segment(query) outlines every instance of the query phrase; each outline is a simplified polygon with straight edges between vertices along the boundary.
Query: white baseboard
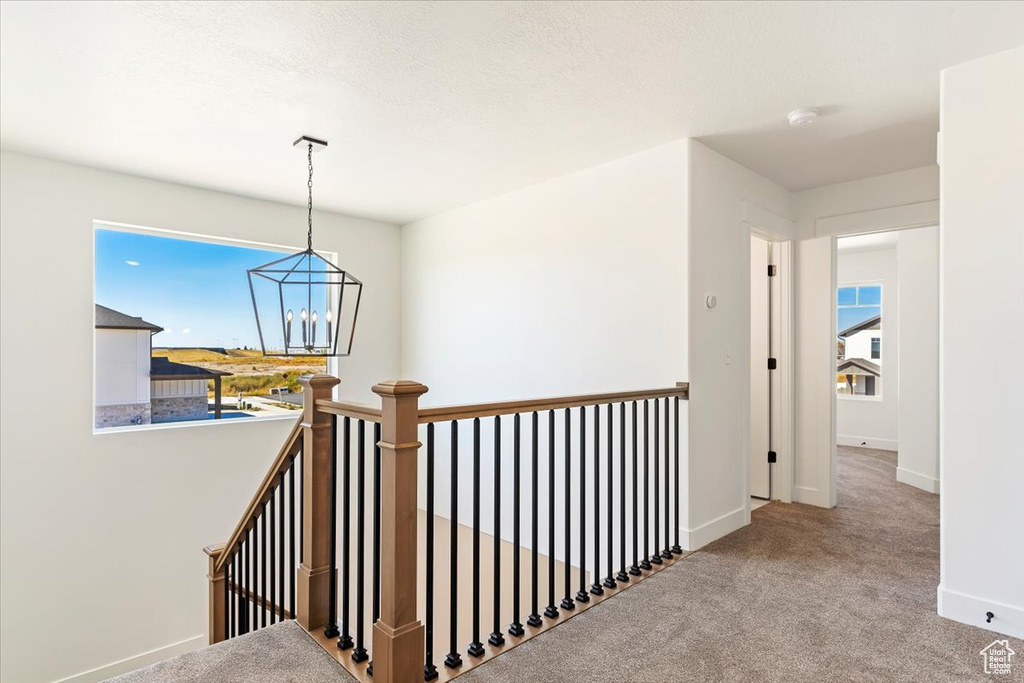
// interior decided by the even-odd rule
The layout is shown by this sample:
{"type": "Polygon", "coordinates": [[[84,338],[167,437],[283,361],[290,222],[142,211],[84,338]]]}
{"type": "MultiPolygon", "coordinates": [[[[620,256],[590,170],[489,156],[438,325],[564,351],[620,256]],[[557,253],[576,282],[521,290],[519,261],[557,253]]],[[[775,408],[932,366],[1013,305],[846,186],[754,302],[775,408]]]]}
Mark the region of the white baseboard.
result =
{"type": "Polygon", "coordinates": [[[56,681],[55,683],[96,683],[121,674],[125,673],[198,649],[207,645],[207,639],[205,635],[199,635],[188,639],[149,651],[56,681]]]}
{"type": "Polygon", "coordinates": [[[1018,638],[1024,638],[1024,608],[990,601],[962,593],[946,589],[940,584],[937,589],[938,615],[963,623],[1018,638]],[[986,612],[992,612],[994,616],[991,623],[986,622],[986,612]]]}
{"type": "Polygon", "coordinates": [[[817,506],[817,507],[830,508],[828,500],[828,495],[816,489],[805,487],[795,486],[792,491],[792,496],[793,502],[817,506]]]}
{"type": "Polygon", "coordinates": [[[898,451],[898,441],[894,440],[876,438],[841,435],[837,435],[837,444],[843,446],[851,446],[894,451],[898,451]]]}
{"type": "Polygon", "coordinates": [[[939,480],[901,467],[897,467],[896,474],[897,481],[920,489],[930,493],[939,494],[939,480]]]}
{"type": "Polygon", "coordinates": [[[684,549],[691,551],[696,550],[743,527],[747,524],[745,507],[741,507],[695,528],[682,530],[680,541],[684,549]]]}

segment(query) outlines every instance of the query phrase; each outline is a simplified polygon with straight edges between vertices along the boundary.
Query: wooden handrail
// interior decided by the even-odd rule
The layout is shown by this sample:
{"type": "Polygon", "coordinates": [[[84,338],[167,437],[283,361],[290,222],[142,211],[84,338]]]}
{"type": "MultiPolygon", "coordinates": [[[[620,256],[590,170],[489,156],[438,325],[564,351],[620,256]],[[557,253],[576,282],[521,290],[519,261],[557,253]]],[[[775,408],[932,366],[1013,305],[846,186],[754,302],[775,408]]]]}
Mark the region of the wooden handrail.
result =
{"type": "Polygon", "coordinates": [[[275,459],[239,521],[219,557],[216,564],[214,573],[219,573],[232,555],[230,551],[241,539],[248,530],[254,516],[264,502],[269,499],[281,473],[287,470],[293,456],[298,452],[302,445],[302,435],[301,420],[297,420],[275,459]]]}
{"type": "Polygon", "coordinates": [[[349,417],[379,424],[382,420],[382,413],[380,408],[362,404],[335,401],[331,400],[318,400],[315,404],[318,411],[330,414],[349,417]]]}
{"type": "Polygon", "coordinates": [[[228,589],[231,593],[240,596],[247,602],[252,602],[257,609],[261,608],[267,610],[268,612],[272,611],[278,614],[283,614],[283,619],[288,620],[293,618],[292,613],[284,606],[280,604],[275,605],[266,598],[250,590],[243,590],[241,586],[232,582],[228,582],[228,589]]]}
{"type": "Polygon", "coordinates": [[[578,407],[668,397],[677,397],[684,400],[688,399],[689,387],[688,382],[679,382],[675,387],[660,389],[594,394],[542,399],[533,399],[427,408],[420,408],[418,422],[422,424],[464,419],[578,407]]]}

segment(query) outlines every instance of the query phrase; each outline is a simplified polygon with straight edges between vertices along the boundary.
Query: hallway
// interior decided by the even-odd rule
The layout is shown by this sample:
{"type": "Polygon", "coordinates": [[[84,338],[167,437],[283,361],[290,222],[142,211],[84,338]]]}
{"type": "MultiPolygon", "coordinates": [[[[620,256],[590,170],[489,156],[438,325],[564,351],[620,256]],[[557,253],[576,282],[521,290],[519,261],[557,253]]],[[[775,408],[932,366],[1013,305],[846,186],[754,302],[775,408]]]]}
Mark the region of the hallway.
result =
{"type": "MultiPolygon", "coordinates": [[[[939,562],[938,497],[895,481],[895,452],[839,447],[839,507],[829,510],[803,505],[769,504],[753,512],[752,524],[702,549],[629,590],[629,594],[596,604],[583,618],[572,619],[458,678],[465,683],[539,681],[913,681],[986,680],[979,652],[998,635],[937,617],[935,604],[939,562]]],[[[125,683],[160,681],[353,681],[317,647],[290,622],[170,660],[119,679],[125,683]],[[289,653],[273,653],[274,638],[290,641],[289,653]]],[[[1010,639],[1012,649],[1024,653],[1024,643],[1010,639]]],[[[1024,669],[1014,661],[1015,674],[1024,669]]]]}
{"type": "MultiPolygon", "coordinates": [[[[939,578],[939,497],[895,482],[895,452],[839,447],[839,506],[832,511],[803,505],[768,504],[752,513],[752,524],[708,546],[637,587],[621,600],[610,600],[586,615],[539,637],[462,678],[465,682],[537,680],[566,681],[943,681],[986,680],[979,651],[1000,635],[944,619],[936,615],[936,588],[939,578]]],[[[1010,639],[1011,648],[1024,653],[1024,643],[1010,639]]],[[[1015,661],[1014,674],[1024,669],[1015,661]]]]}

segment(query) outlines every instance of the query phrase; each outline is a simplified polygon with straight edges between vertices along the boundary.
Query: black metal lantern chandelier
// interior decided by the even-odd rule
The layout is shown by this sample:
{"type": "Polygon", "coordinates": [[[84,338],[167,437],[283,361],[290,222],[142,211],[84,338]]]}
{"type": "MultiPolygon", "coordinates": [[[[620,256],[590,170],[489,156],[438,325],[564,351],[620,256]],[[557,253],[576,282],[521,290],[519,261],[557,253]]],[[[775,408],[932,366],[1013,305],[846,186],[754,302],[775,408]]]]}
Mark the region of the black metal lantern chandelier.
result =
{"type": "Polygon", "coordinates": [[[304,136],[295,141],[294,146],[306,148],[308,164],[308,225],[306,249],[247,271],[251,295],[263,356],[350,356],[363,283],[313,250],[312,237],[312,182],[313,172],[312,153],[327,148],[327,142],[304,136]]]}

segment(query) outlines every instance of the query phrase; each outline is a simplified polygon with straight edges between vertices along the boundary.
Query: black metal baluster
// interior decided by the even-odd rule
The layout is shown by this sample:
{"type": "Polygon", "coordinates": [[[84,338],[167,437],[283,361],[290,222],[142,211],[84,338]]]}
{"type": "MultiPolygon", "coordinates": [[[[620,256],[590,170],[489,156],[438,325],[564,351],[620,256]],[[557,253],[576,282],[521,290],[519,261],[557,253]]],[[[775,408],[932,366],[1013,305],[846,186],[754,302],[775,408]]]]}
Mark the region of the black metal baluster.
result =
{"type": "MultiPolygon", "coordinates": [[[[296,619],[296,575],[297,571],[296,554],[296,538],[297,530],[295,522],[295,493],[296,459],[293,455],[289,468],[289,490],[288,494],[289,506],[289,515],[288,519],[289,531],[289,590],[291,619],[296,619]]],[[[336,584],[336,573],[332,571],[332,581],[336,584]]],[[[332,513],[337,509],[332,503],[332,513]]],[[[335,460],[334,468],[338,467],[335,460]]],[[[332,542],[332,555],[334,546],[332,542]]],[[[332,488],[332,496],[334,495],[332,488]]]]}
{"type": "Polygon", "coordinates": [[[253,556],[253,548],[252,539],[250,535],[250,530],[246,528],[245,535],[246,555],[245,559],[246,569],[246,584],[247,588],[246,599],[246,631],[256,630],[253,621],[255,602],[255,588],[253,582],[252,560],[253,556]]]}
{"type": "Polygon", "coordinates": [[[639,564],[638,541],[638,440],[638,410],[636,401],[632,401],[632,411],[631,409],[632,425],[631,433],[632,443],[632,546],[633,562],[628,572],[632,575],[637,576],[641,574],[639,564]]]}
{"type": "Polygon", "coordinates": [[[368,660],[368,655],[364,641],[364,610],[365,546],[365,420],[358,420],[357,443],[358,453],[357,466],[356,515],[356,528],[357,532],[356,545],[357,556],[355,573],[356,579],[356,604],[355,625],[356,635],[352,655],[352,661],[358,663],[368,660]]]}
{"type": "Polygon", "coordinates": [[[438,677],[437,669],[433,662],[434,618],[434,487],[434,423],[427,423],[427,436],[426,463],[426,596],[424,680],[429,681],[438,677]]]}
{"type": "Polygon", "coordinates": [[[451,500],[450,507],[450,563],[449,567],[450,577],[450,651],[446,656],[444,664],[448,668],[459,668],[462,664],[461,654],[458,652],[457,633],[458,595],[458,493],[459,489],[458,466],[459,453],[458,448],[458,423],[454,419],[451,423],[450,459],[450,484],[449,488],[451,500]]]}
{"type": "Polygon", "coordinates": [[[237,608],[235,579],[237,575],[235,570],[236,560],[236,555],[232,554],[229,565],[230,569],[228,580],[230,584],[229,602],[226,607],[227,615],[228,613],[229,631],[230,637],[235,637],[236,633],[236,614],[237,608]]]}
{"type": "MultiPolygon", "coordinates": [[[[381,437],[381,423],[374,423],[373,440],[373,528],[372,571],[371,624],[376,624],[380,616],[380,582],[381,578],[380,563],[381,543],[380,524],[381,506],[381,450],[379,444],[381,437]]],[[[373,676],[373,660],[371,659],[367,669],[367,674],[373,676]]]]}
{"type": "Polygon", "coordinates": [[[280,496],[278,520],[279,528],[279,540],[280,546],[278,559],[279,567],[278,586],[279,616],[281,621],[285,621],[285,562],[286,558],[285,539],[285,503],[284,499],[285,487],[285,481],[284,472],[278,474],[278,492],[280,496]]]}
{"type": "Polygon", "coordinates": [[[607,575],[602,583],[605,588],[615,588],[617,585],[613,568],[614,546],[614,532],[613,515],[614,491],[613,484],[614,480],[613,461],[613,405],[609,403],[607,407],[607,486],[607,547],[607,575]]]}
{"type": "Polygon", "coordinates": [[[330,513],[329,534],[330,542],[329,555],[328,600],[328,620],[324,632],[324,637],[335,638],[339,636],[339,632],[337,624],[337,586],[336,575],[337,508],[336,501],[337,479],[338,441],[338,420],[337,415],[330,415],[331,435],[330,490],[330,513]]]}
{"type": "Polygon", "coordinates": [[[671,550],[676,554],[682,554],[683,551],[680,544],[680,480],[679,469],[680,465],[679,448],[679,409],[680,401],[679,397],[674,397],[674,422],[673,426],[674,436],[674,485],[675,489],[674,496],[675,538],[675,542],[671,550]]]}
{"type": "Polygon", "coordinates": [[[659,565],[663,563],[660,553],[657,548],[659,541],[660,533],[659,528],[660,512],[659,455],[660,434],[658,400],[654,399],[653,409],[654,427],[653,443],[654,447],[653,458],[654,471],[653,492],[654,496],[653,517],[654,526],[653,541],[653,552],[650,557],[650,563],[659,565]]]}
{"type": "Polygon", "coordinates": [[[531,568],[532,591],[531,596],[531,612],[526,623],[533,627],[538,627],[543,623],[539,613],[539,501],[539,415],[535,410],[532,414],[532,442],[531,491],[532,495],[531,534],[532,549],[531,568]]]}
{"type": "Polygon", "coordinates": [[[259,629],[258,611],[259,607],[259,597],[257,589],[258,575],[258,566],[259,548],[256,531],[256,518],[251,518],[251,526],[247,533],[251,549],[251,554],[249,558],[249,582],[251,598],[251,630],[254,631],[259,629]]]}
{"type": "Polygon", "coordinates": [[[223,582],[223,591],[225,616],[224,623],[224,640],[230,639],[231,635],[231,604],[230,577],[229,564],[225,563],[223,566],[224,577],[223,582]]]}
{"type": "Polygon", "coordinates": [[[468,648],[468,654],[474,657],[482,656],[484,652],[480,638],[480,502],[480,418],[473,418],[473,473],[472,477],[473,503],[472,514],[473,518],[472,561],[472,641],[468,648]]]}
{"type": "Polygon", "coordinates": [[[565,610],[573,610],[576,606],[571,596],[572,592],[571,587],[571,485],[572,481],[571,470],[571,409],[565,408],[564,442],[564,493],[565,497],[564,514],[564,536],[565,556],[563,568],[564,574],[564,585],[565,595],[561,602],[561,608],[565,610]]]}
{"type": "Polygon", "coordinates": [[[664,559],[671,559],[672,557],[670,538],[670,516],[671,512],[670,495],[670,429],[669,398],[665,397],[664,402],[664,522],[664,548],[661,554],[664,559]]]}
{"type": "Polygon", "coordinates": [[[593,442],[594,454],[593,467],[594,489],[594,565],[593,582],[590,588],[590,593],[594,595],[602,595],[604,591],[600,581],[600,476],[600,406],[594,405],[594,437],[593,442]]]}
{"type": "Polygon", "coordinates": [[[580,547],[579,570],[579,589],[576,595],[577,602],[589,602],[590,598],[587,591],[586,578],[586,462],[586,408],[581,406],[579,419],[580,423],[579,474],[580,504],[580,519],[579,523],[580,535],[579,543],[580,547]]]}
{"type": "Polygon", "coordinates": [[[494,471],[493,475],[494,493],[494,513],[493,574],[493,630],[487,642],[496,647],[502,646],[505,642],[500,625],[500,594],[501,587],[500,576],[501,512],[500,506],[501,498],[501,465],[500,416],[494,416],[494,471]]]}
{"type": "Polygon", "coordinates": [[[620,517],[620,570],[616,577],[619,582],[626,582],[630,580],[627,572],[626,555],[626,537],[627,533],[626,520],[626,418],[625,402],[620,405],[620,482],[620,503],[619,507],[620,517]]]}
{"type": "Polygon", "coordinates": [[[555,456],[555,414],[552,409],[549,413],[548,442],[548,491],[549,495],[548,508],[549,515],[548,520],[548,605],[545,610],[544,615],[549,618],[557,618],[559,613],[555,603],[555,456]]]}
{"type": "Polygon", "coordinates": [[[513,533],[513,621],[508,630],[510,636],[519,637],[524,635],[524,629],[520,621],[520,599],[521,595],[520,574],[520,552],[521,474],[520,419],[518,412],[514,417],[513,467],[514,471],[513,488],[513,516],[514,520],[513,533]]]}
{"type": "Polygon", "coordinates": [[[263,502],[260,516],[261,560],[260,585],[260,621],[261,627],[267,626],[267,580],[269,547],[267,537],[267,503],[263,502]]]}
{"type": "Polygon", "coordinates": [[[345,416],[343,422],[343,446],[342,455],[343,459],[342,536],[342,552],[341,585],[342,602],[340,636],[337,645],[338,649],[345,650],[351,648],[354,644],[351,634],[350,599],[351,566],[350,562],[351,522],[351,420],[350,416],[345,416]]]}
{"type": "Polygon", "coordinates": [[[239,549],[240,589],[239,594],[240,598],[239,605],[239,629],[241,634],[248,634],[247,619],[247,589],[246,560],[248,552],[244,538],[239,543],[239,549]]]}
{"type": "Polygon", "coordinates": [[[276,579],[275,544],[275,492],[271,491],[268,503],[269,547],[269,565],[270,569],[269,574],[269,595],[270,625],[276,624],[277,616],[275,594],[276,579]]]}
{"type": "Polygon", "coordinates": [[[639,566],[644,570],[651,570],[652,566],[649,557],[649,514],[650,510],[649,489],[649,408],[648,400],[644,399],[643,404],[643,421],[644,425],[643,436],[643,453],[644,461],[643,484],[643,505],[644,509],[643,518],[643,555],[639,566]]]}

